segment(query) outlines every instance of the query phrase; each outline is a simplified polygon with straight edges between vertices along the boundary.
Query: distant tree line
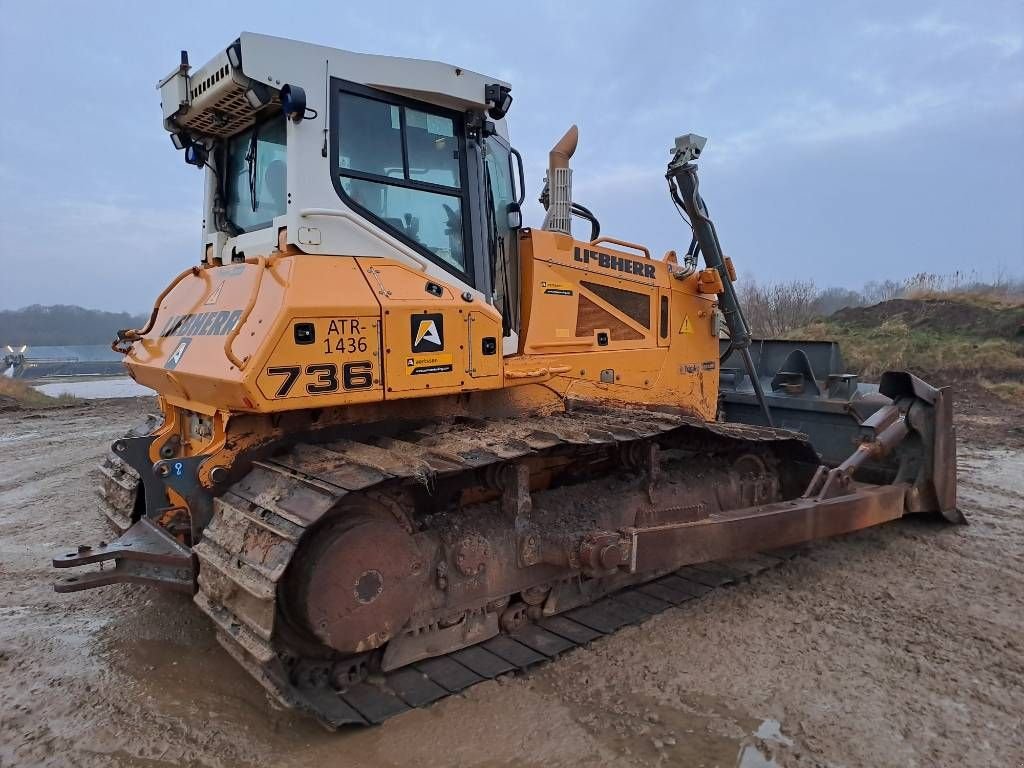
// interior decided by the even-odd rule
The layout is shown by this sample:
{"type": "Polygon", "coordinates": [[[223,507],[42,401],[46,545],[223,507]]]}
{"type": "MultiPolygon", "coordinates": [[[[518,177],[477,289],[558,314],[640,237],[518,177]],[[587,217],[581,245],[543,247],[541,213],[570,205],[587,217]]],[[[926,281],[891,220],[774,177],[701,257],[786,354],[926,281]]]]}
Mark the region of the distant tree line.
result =
{"type": "Polygon", "coordinates": [[[0,350],[5,345],[51,346],[97,344],[111,343],[119,329],[140,327],[148,319],[142,315],[134,315],[124,312],[118,313],[95,310],[69,305],[33,305],[17,310],[0,310],[0,350]]]}
{"type": "Polygon", "coordinates": [[[958,271],[947,275],[920,273],[901,281],[890,280],[868,282],[860,291],[836,287],[819,289],[813,281],[798,280],[779,283],[761,283],[752,278],[737,281],[737,291],[752,333],[757,337],[777,338],[817,320],[827,317],[846,307],[868,306],[899,298],[936,298],[952,294],[985,296],[989,298],[1018,300],[1024,297],[1024,279],[1010,277],[1005,270],[998,270],[993,278],[983,279],[977,271],[967,272],[958,271]]]}
{"type": "MultiPolygon", "coordinates": [[[[1005,270],[998,270],[993,278],[983,279],[977,271],[946,274],[920,273],[901,281],[889,280],[868,282],[860,291],[837,287],[819,289],[813,281],[798,280],[784,283],[762,283],[744,276],[737,284],[737,290],[752,332],[758,337],[780,337],[811,322],[828,316],[846,307],[866,306],[898,298],[923,298],[953,294],[968,294],[1018,300],[1024,297],[1024,280],[1009,276],[1005,270]]],[[[71,305],[33,305],[17,310],[0,310],[0,351],[4,345],[54,346],[59,345],[106,344],[112,341],[119,329],[140,327],[148,320],[147,316],[93,310],[71,305]]]]}

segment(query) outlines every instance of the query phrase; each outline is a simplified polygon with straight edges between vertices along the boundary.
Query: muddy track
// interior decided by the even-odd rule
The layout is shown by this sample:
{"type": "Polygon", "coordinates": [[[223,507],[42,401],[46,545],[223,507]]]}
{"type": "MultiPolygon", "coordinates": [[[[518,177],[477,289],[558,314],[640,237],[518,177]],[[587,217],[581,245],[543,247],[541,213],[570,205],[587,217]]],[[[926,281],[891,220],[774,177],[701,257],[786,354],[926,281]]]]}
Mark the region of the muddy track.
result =
{"type": "MultiPolygon", "coordinates": [[[[626,627],[640,624],[660,613],[706,595],[714,589],[741,582],[777,566],[798,554],[796,549],[787,549],[730,562],[691,566],[649,582],[620,591],[593,604],[540,620],[515,632],[496,636],[476,645],[438,656],[335,690],[327,686],[300,686],[283,680],[274,648],[258,638],[240,616],[229,611],[201,589],[194,600],[214,621],[218,629],[217,637],[223,647],[273,695],[284,703],[310,711],[330,727],[377,724],[413,708],[423,707],[480,683],[511,672],[522,672],[626,627]]],[[[211,567],[215,561],[202,557],[204,567],[211,567]]],[[[227,565],[220,556],[215,567],[227,565]]],[[[210,547],[201,547],[208,555],[210,547]]]]}
{"type": "Polygon", "coordinates": [[[800,445],[793,432],[725,424],[706,425],[666,414],[587,411],[526,419],[482,421],[435,426],[371,442],[335,441],[330,450],[302,443],[271,459],[256,462],[250,472],[214,503],[214,518],[194,550],[200,563],[196,604],[215,621],[221,645],[281,703],[314,713],[328,727],[379,723],[412,707],[420,707],[506,672],[526,669],[629,624],[634,624],[719,586],[776,564],[779,558],[756,558],[736,568],[690,569],[627,590],[562,615],[545,617],[512,634],[500,634],[473,645],[335,690],[326,681],[332,677],[331,663],[308,659],[286,639],[279,585],[307,528],[347,496],[380,492],[409,483],[430,485],[437,479],[481,470],[521,458],[593,446],[624,448],[631,442],[648,439],[724,440],[744,447],[760,443],[800,445]]]}

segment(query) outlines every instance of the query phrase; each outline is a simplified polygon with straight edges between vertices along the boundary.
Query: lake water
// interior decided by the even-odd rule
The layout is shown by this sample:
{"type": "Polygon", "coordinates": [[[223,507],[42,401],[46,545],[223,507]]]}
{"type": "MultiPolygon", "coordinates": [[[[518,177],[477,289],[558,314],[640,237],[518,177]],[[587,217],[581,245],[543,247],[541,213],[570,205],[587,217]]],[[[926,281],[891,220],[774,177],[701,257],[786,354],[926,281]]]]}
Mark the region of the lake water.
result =
{"type": "Polygon", "coordinates": [[[96,379],[71,379],[35,385],[36,390],[50,396],[56,397],[62,394],[69,394],[79,398],[88,399],[137,397],[155,395],[154,391],[137,383],[128,376],[120,377],[96,379]]]}

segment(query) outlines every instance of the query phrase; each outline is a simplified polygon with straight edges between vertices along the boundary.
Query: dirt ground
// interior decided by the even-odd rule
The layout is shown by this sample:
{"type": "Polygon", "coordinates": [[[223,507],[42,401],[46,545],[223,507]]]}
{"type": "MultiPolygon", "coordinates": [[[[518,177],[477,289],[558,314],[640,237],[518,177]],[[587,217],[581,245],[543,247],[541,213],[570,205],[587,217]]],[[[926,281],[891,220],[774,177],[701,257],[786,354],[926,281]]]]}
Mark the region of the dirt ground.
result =
{"type": "MultiPolygon", "coordinates": [[[[330,734],[308,719],[270,707],[262,692],[215,642],[210,625],[188,599],[139,587],[110,587],[69,596],[53,594],[48,559],[60,547],[109,537],[93,502],[91,473],[105,446],[149,406],[148,401],[122,400],[47,411],[0,413],[0,766],[316,766],[667,765],[698,766],[1018,766],[1024,763],[1024,453],[1017,440],[999,443],[998,414],[982,413],[961,420],[961,506],[972,524],[961,528],[910,519],[815,546],[805,555],[746,584],[722,590],[574,652],[527,675],[488,682],[425,710],[413,711],[374,728],[330,734]]],[[[1022,428],[1002,414],[1002,428],[1022,428]]]]}

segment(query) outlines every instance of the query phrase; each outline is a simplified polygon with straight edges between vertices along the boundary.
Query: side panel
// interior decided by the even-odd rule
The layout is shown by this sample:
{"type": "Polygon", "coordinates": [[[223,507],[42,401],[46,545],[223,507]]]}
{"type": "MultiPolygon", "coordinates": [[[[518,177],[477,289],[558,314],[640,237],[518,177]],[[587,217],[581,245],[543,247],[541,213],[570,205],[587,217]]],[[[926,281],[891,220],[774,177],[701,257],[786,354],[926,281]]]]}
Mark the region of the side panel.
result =
{"type": "Polygon", "coordinates": [[[536,370],[543,366],[569,368],[556,379],[568,396],[680,407],[708,420],[716,417],[718,385],[718,340],[713,320],[717,297],[698,293],[696,275],[681,280],[672,276],[664,262],[624,251],[574,240],[563,234],[532,230],[522,232],[520,244],[523,268],[523,357],[506,359],[506,367],[536,370]]]}
{"type": "Polygon", "coordinates": [[[383,330],[385,398],[390,399],[430,396],[501,387],[503,380],[502,362],[500,352],[500,317],[494,308],[476,299],[467,301],[448,286],[438,282],[420,272],[395,263],[384,264],[374,259],[359,259],[361,266],[383,309],[383,330]]]}
{"type": "Polygon", "coordinates": [[[531,232],[532,279],[523,289],[529,291],[530,322],[525,326],[523,349],[526,354],[547,353],[554,351],[649,349],[657,346],[658,290],[668,280],[664,265],[637,255],[578,242],[565,235],[531,232]]]}
{"type": "Polygon", "coordinates": [[[380,371],[380,348],[381,340],[379,315],[350,314],[340,307],[338,313],[319,317],[296,317],[285,327],[265,365],[259,371],[256,382],[261,395],[268,400],[288,400],[297,408],[373,401],[382,399],[382,385],[380,371]]]}
{"type": "MultiPolygon", "coordinates": [[[[261,341],[261,348],[246,371],[252,399],[264,410],[318,408],[380,400],[383,396],[381,376],[380,305],[365,279],[356,260],[351,257],[294,257],[294,273],[278,317],[261,341]]],[[[267,320],[257,318],[246,325],[257,340],[267,320]]]]}

